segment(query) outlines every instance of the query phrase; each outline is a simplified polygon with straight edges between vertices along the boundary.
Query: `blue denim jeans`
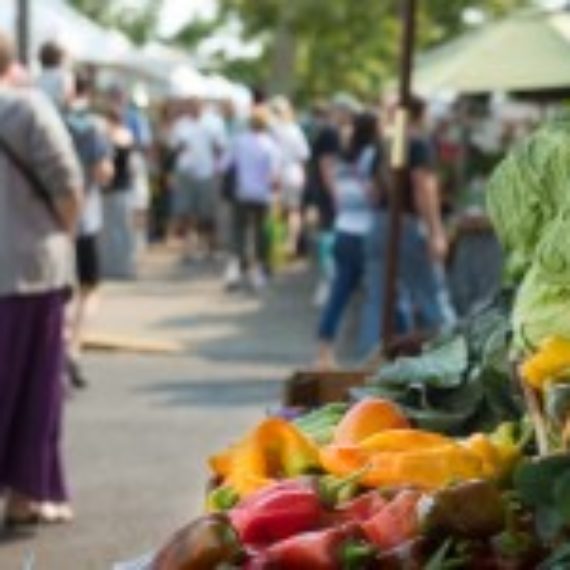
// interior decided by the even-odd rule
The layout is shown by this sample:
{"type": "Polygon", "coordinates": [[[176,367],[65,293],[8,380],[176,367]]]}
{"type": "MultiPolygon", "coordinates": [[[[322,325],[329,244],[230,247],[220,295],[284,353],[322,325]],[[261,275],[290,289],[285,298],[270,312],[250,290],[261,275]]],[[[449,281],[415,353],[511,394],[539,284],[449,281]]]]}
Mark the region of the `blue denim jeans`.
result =
{"type": "MultiPolygon", "coordinates": [[[[397,327],[399,333],[410,332],[416,324],[422,329],[435,330],[451,325],[455,320],[455,314],[450,301],[443,267],[430,259],[427,240],[421,223],[413,216],[405,216],[403,220],[400,248],[398,292],[397,327]]],[[[375,217],[373,228],[367,240],[365,251],[365,295],[362,311],[359,345],[363,355],[370,353],[381,341],[381,325],[383,317],[384,287],[387,253],[388,213],[380,210],[375,217]]]]}
{"type": "Polygon", "coordinates": [[[318,334],[320,340],[327,341],[334,340],[344,312],[353,294],[360,287],[364,275],[365,261],[365,237],[339,232],[335,234],[334,251],[335,270],[330,293],[321,318],[318,334]]]}

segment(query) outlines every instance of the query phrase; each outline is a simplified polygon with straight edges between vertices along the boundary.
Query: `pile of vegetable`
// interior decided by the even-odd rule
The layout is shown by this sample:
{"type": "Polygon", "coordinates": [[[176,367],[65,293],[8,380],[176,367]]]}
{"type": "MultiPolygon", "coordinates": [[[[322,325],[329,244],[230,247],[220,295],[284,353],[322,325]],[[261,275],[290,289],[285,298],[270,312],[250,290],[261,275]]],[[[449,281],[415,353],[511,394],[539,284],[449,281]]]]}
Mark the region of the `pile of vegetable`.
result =
{"type": "Polygon", "coordinates": [[[570,193],[567,188],[570,177],[570,121],[568,117],[561,117],[547,123],[532,136],[519,144],[497,168],[488,185],[488,210],[506,255],[507,277],[514,286],[519,286],[513,312],[513,320],[516,345],[521,348],[538,346],[542,341],[551,336],[570,337],[570,233],[568,229],[570,218],[570,193]]]}
{"type": "Polygon", "coordinates": [[[521,366],[520,374],[523,380],[529,411],[534,423],[539,453],[544,454],[559,451],[570,450],[570,340],[559,337],[553,337],[545,340],[537,351],[528,357],[521,366]]]}
{"type": "Polygon", "coordinates": [[[454,332],[445,334],[429,344],[421,355],[414,357],[403,357],[382,365],[365,387],[353,391],[354,398],[377,396],[396,402],[416,425],[422,428],[452,435],[465,435],[481,430],[488,431],[505,421],[517,421],[523,413],[524,404],[520,389],[514,384],[509,355],[511,336],[510,312],[512,295],[505,291],[461,322],[454,332]]]}
{"type": "MultiPolygon", "coordinates": [[[[293,421],[277,417],[267,418],[245,437],[209,460],[216,481],[208,499],[209,513],[180,531],[157,555],[152,570],[192,570],[232,568],[252,570],[410,569],[510,569],[541,568],[554,570],[555,566],[540,566],[556,550],[567,527],[569,513],[557,512],[558,499],[568,492],[564,476],[558,483],[562,464],[570,466],[570,457],[559,458],[560,465],[533,463],[522,459],[527,436],[519,433],[515,424],[502,424],[492,434],[477,433],[465,438],[454,438],[413,427],[401,409],[385,399],[367,398],[350,407],[340,403],[326,406],[293,421]],[[558,526],[545,536],[533,513],[544,512],[558,526]],[[541,497],[531,491],[535,480],[553,480],[541,497]]],[[[556,551],[558,558],[567,554],[556,551]]]]}
{"type": "Polygon", "coordinates": [[[500,305],[493,303],[464,324],[454,335],[441,339],[417,357],[400,359],[383,367],[354,404],[332,403],[293,418],[288,414],[268,417],[233,445],[211,457],[212,487],[207,499],[208,513],[179,531],[156,555],[151,570],[526,570],[564,570],[570,567],[570,436],[570,341],[558,336],[546,340],[519,365],[521,384],[516,386],[508,359],[509,328],[500,305]],[[531,418],[522,417],[523,394],[531,418]]]}
{"type": "Polygon", "coordinates": [[[428,344],[420,355],[384,363],[367,385],[352,392],[354,404],[333,403],[295,417],[288,415],[268,417],[240,440],[210,459],[212,486],[207,498],[207,514],[180,530],[156,555],[150,570],[566,570],[570,568],[570,196],[570,119],[551,121],[512,151],[496,170],[488,187],[488,210],[505,251],[507,280],[515,294],[504,292],[447,333],[428,344]]]}

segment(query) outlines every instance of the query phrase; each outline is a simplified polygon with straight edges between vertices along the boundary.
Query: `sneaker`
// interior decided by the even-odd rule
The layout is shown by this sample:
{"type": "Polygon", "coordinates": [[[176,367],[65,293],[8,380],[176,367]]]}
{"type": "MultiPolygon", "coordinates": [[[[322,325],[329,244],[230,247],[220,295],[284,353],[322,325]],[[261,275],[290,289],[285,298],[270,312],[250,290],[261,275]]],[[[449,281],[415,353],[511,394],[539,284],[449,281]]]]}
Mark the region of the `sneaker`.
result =
{"type": "Polygon", "coordinates": [[[238,287],[241,281],[241,274],[240,265],[238,260],[232,259],[227,265],[224,277],[224,284],[226,289],[230,290],[238,287]]]}
{"type": "Polygon", "coordinates": [[[73,388],[78,389],[84,389],[88,387],[88,382],[85,377],[78,362],[71,358],[68,358],[67,363],[67,370],[70,383],[73,388]]]}
{"type": "Polygon", "coordinates": [[[318,285],[315,291],[313,299],[313,303],[316,308],[322,308],[327,301],[330,293],[330,283],[326,280],[321,280],[318,285]]]}
{"type": "Polygon", "coordinates": [[[263,290],[267,285],[267,279],[262,269],[260,268],[256,268],[251,271],[250,278],[250,283],[252,288],[255,292],[259,292],[263,290]]]}

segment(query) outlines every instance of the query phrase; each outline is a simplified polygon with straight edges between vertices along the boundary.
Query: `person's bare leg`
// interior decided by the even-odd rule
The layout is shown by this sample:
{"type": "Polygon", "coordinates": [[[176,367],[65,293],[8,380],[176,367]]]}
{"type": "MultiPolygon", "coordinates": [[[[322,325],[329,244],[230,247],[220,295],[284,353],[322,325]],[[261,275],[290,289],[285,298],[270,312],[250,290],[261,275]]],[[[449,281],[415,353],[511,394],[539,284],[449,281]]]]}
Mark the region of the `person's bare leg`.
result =
{"type": "Polygon", "coordinates": [[[292,257],[296,257],[298,249],[302,227],[302,216],[299,209],[289,209],[287,216],[288,238],[287,245],[287,252],[292,257]]]}
{"type": "Polygon", "coordinates": [[[183,262],[188,262],[192,261],[196,253],[198,237],[197,236],[197,226],[193,218],[188,218],[183,222],[182,243],[182,256],[183,262]]]}
{"type": "Polygon", "coordinates": [[[203,221],[200,225],[200,229],[201,247],[205,254],[210,258],[214,257],[217,250],[217,242],[216,229],[215,225],[213,221],[203,221]]]}
{"type": "Polygon", "coordinates": [[[83,286],[79,288],[73,304],[71,316],[69,324],[68,347],[68,355],[72,385],[77,388],[86,388],[87,382],[81,371],[80,362],[84,334],[86,325],[90,317],[96,311],[96,307],[98,303],[98,291],[96,286],[83,286]]]}
{"type": "Polygon", "coordinates": [[[334,347],[332,343],[325,341],[320,341],[317,351],[317,355],[314,367],[319,370],[330,370],[338,368],[336,360],[334,351],[334,347]]]}

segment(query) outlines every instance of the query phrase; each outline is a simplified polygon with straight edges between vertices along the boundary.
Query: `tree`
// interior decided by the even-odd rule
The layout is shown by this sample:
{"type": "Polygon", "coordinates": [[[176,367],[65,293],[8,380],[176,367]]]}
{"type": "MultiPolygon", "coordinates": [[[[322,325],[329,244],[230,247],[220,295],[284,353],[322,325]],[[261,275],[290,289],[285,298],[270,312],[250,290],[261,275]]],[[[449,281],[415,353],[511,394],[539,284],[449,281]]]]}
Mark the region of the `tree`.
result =
{"type": "Polygon", "coordinates": [[[163,0],[146,0],[138,7],[128,6],[114,0],[69,0],[70,4],[90,18],[104,26],[119,29],[124,33],[136,44],[141,45],[156,37],[158,17],[162,8],[163,0]]]}
{"type": "MultiPolygon", "coordinates": [[[[392,75],[397,62],[400,30],[398,12],[399,0],[252,0],[221,0],[221,18],[237,18],[243,23],[244,39],[260,38],[265,44],[264,63],[271,61],[265,81],[276,90],[294,91],[301,96],[313,96],[341,89],[349,90],[364,96],[376,93],[383,80],[392,75]]],[[[466,8],[479,8],[490,18],[503,15],[514,9],[528,4],[529,0],[428,0],[419,3],[419,45],[425,47],[435,45],[465,30],[463,15],[466,8]]]]}

